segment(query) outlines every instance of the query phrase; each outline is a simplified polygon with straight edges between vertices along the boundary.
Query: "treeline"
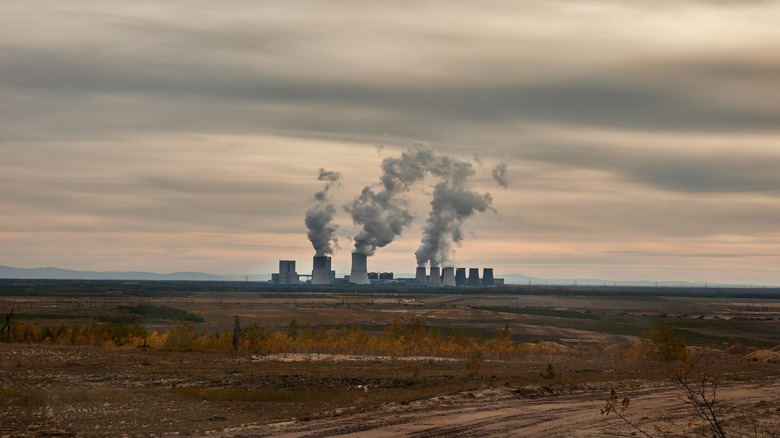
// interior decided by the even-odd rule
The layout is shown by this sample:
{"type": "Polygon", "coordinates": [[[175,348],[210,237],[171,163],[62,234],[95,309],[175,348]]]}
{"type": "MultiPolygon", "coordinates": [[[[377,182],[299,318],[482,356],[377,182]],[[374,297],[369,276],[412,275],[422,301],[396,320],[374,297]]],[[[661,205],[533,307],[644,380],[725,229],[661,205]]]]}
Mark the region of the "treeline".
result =
{"type": "Polygon", "coordinates": [[[418,318],[412,317],[406,324],[397,318],[376,336],[364,332],[360,326],[347,324],[339,328],[307,325],[301,329],[294,318],[285,331],[275,331],[254,323],[241,328],[235,341],[233,331],[210,333],[199,331],[189,321],[179,321],[165,331],[145,330],[140,326],[108,323],[98,323],[88,326],[36,326],[17,323],[13,325],[10,338],[12,342],[42,343],[68,345],[92,345],[113,347],[128,346],[156,349],[210,351],[229,351],[234,349],[240,352],[263,354],[278,353],[305,353],[395,356],[467,357],[477,352],[492,359],[528,356],[608,356],[624,358],[641,358],[641,346],[602,345],[582,344],[567,346],[552,342],[516,343],[512,341],[510,328],[506,326],[489,339],[472,335],[464,330],[444,331],[438,328],[425,326],[418,318]]]}

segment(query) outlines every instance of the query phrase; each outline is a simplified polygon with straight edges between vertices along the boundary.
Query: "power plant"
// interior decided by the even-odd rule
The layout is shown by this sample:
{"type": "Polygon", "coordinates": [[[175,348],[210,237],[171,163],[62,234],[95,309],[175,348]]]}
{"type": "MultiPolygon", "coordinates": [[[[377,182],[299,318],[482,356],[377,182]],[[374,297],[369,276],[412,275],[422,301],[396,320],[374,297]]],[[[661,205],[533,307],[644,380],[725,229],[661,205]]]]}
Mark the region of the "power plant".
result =
{"type": "Polygon", "coordinates": [[[441,282],[440,268],[438,267],[431,267],[430,270],[430,274],[428,280],[428,284],[432,286],[438,286],[441,282]]]}
{"type": "Polygon", "coordinates": [[[482,268],[482,278],[478,268],[432,267],[417,266],[414,278],[398,278],[391,272],[367,272],[367,255],[360,253],[352,253],[352,265],[350,275],[342,278],[336,278],[336,274],[331,265],[332,261],[331,256],[313,256],[312,275],[296,273],[296,264],[295,260],[279,260],[279,273],[273,273],[271,283],[282,285],[309,284],[314,285],[333,285],[338,284],[375,285],[414,285],[432,287],[472,287],[501,286],[505,281],[501,278],[494,278],[493,268],[482,268]]]}
{"type": "Polygon", "coordinates": [[[349,279],[349,283],[363,285],[371,284],[368,277],[367,264],[367,255],[362,253],[354,252],[352,254],[352,267],[349,279]]]}
{"type": "MultiPolygon", "coordinates": [[[[484,268],[483,273],[484,280],[479,279],[479,268],[470,268],[466,278],[466,268],[442,267],[441,263],[448,259],[453,245],[459,245],[464,235],[461,229],[463,222],[476,214],[492,210],[492,198],[490,194],[476,192],[469,180],[477,174],[471,163],[437,152],[425,143],[415,142],[397,157],[385,157],[380,167],[383,173],[378,183],[366,185],[352,201],[341,207],[352,216],[352,222],[363,228],[353,236],[352,264],[350,273],[342,281],[358,285],[385,284],[405,284],[437,287],[480,286],[502,284],[500,279],[494,279],[492,268],[484,268]],[[418,249],[414,253],[418,267],[413,278],[405,279],[397,278],[391,273],[369,273],[367,269],[367,257],[375,254],[376,250],[392,243],[413,220],[414,216],[407,205],[406,197],[412,187],[429,177],[436,178],[438,182],[433,190],[430,210],[418,249]]],[[[342,173],[320,168],[316,179],[323,184],[312,196],[314,203],[306,210],[304,222],[307,228],[307,235],[315,252],[311,275],[290,273],[280,262],[280,272],[272,277],[277,285],[303,283],[299,277],[310,277],[307,283],[314,285],[328,285],[341,283],[330,268],[331,256],[338,246],[335,216],[338,210],[331,196],[332,191],[341,188],[342,173]]]]}
{"type": "Polygon", "coordinates": [[[494,286],[493,269],[491,268],[484,268],[483,271],[482,285],[485,286],[494,286]]]}
{"type": "Polygon", "coordinates": [[[427,281],[426,268],[424,267],[417,267],[416,272],[415,278],[415,282],[418,284],[426,284],[429,282],[427,281]]]}
{"type": "Polygon", "coordinates": [[[467,286],[466,268],[458,268],[456,269],[455,278],[455,285],[458,286],[467,286]]]}
{"type": "Polygon", "coordinates": [[[479,277],[479,269],[477,268],[470,268],[469,271],[467,286],[481,286],[481,281],[479,277]]]}
{"type": "Polygon", "coordinates": [[[444,267],[440,265],[448,259],[453,245],[459,245],[463,239],[462,224],[469,218],[492,209],[492,198],[490,194],[476,192],[469,180],[477,174],[471,163],[437,152],[427,144],[416,142],[397,157],[385,157],[380,167],[383,173],[378,183],[366,185],[352,201],[341,207],[352,216],[352,222],[363,228],[353,236],[352,264],[350,274],[338,280],[330,265],[334,248],[338,248],[336,214],[338,210],[331,196],[332,191],[341,188],[342,173],[320,168],[316,179],[323,184],[312,196],[314,204],[307,208],[304,221],[309,239],[315,252],[311,275],[295,273],[280,261],[280,272],[272,275],[275,284],[297,284],[328,285],[346,283],[360,285],[383,284],[404,284],[437,287],[483,286],[501,284],[501,279],[494,279],[492,268],[483,268],[484,280],[480,279],[478,268],[470,268],[466,278],[466,268],[444,267]],[[413,220],[414,216],[407,205],[406,197],[412,187],[429,177],[438,181],[432,194],[431,207],[422,235],[421,242],[414,254],[418,267],[413,278],[398,278],[390,272],[368,273],[367,257],[375,254],[376,250],[392,243],[413,220]],[[311,278],[301,281],[301,277],[311,278]]]}
{"type": "Polygon", "coordinates": [[[311,284],[322,285],[326,285],[331,284],[330,278],[331,268],[331,257],[325,256],[313,256],[313,268],[311,284]]]}
{"type": "Polygon", "coordinates": [[[455,267],[444,267],[442,271],[442,279],[441,281],[443,285],[451,287],[456,286],[455,275],[455,267]]]}
{"type": "Polygon", "coordinates": [[[299,275],[296,271],[295,264],[297,263],[293,260],[279,260],[279,273],[275,274],[272,274],[272,283],[277,284],[291,285],[300,283],[299,275]]]}

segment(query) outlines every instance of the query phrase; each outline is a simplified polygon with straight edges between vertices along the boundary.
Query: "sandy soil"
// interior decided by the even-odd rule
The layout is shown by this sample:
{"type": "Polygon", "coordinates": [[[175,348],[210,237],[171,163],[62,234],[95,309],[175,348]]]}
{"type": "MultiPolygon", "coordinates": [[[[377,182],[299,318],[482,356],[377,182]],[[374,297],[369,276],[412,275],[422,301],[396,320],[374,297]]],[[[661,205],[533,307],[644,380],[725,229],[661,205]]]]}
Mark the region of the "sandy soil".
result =
{"type": "MultiPolygon", "coordinates": [[[[631,436],[632,429],[616,417],[598,415],[611,388],[632,399],[629,418],[655,437],[654,426],[662,427],[671,436],[702,436],[695,428],[688,428],[689,421],[699,424],[666,379],[654,381],[614,381],[610,370],[618,365],[635,371],[637,365],[607,362],[583,363],[578,358],[554,363],[560,375],[588,374],[569,386],[555,384],[538,377],[548,359],[526,364],[486,362],[485,380],[468,381],[463,360],[425,357],[401,358],[293,354],[238,356],[223,353],[169,352],[124,348],[69,347],[1,343],[0,352],[0,436],[184,436],[235,437],[266,436],[298,437],[573,436],[631,436]],[[360,399],[316,400],[308,405],[303,398],[276,398],[275,394],[297,394],[336,387],[346,393],[371,386],[363,406],[360,399]],[[485,382],[513,384],[454,394],[458,390],[477,388],[485,382]],[[384,400],[419,400],[402,404],[384,400]],[[314,418],[280,422],[279,418],[314,418]],[[528,382],[546,382],[523,387],[528,382]]],[[[268,328],[284,331],[293,315],[302,324],[332,326],[346,322],[362,325],[366,332],[376,334],[397,315],[405,320],[415,315],[429,325],[455,330],[462,328],[491,337],[508,323],[517,342],[628,343],[639,338],[584,329],[587,321],[480,310],[479,306],[537,307],[617,315],[668,314],[668,321],[720,318],[742,324],[749,318],[749,331],[706,328],[688,331],[724,337],[748,337],[775,341],[780,330],[779,300],[763,300],[758,312],[752,300],[643,297],[629,299],[594,297],[436,295],[416,300],[332,297],[263,299],[245,294],[156,299],[153,303],[176,306],[207,318],[198,328],[210,332],[232,329],[237,313],[243,326],[256,322],[268,328]]],[[[725,383],[717,392],[730,436],[780,437],[780,351],[770,350],[721,352],[719,362],[733,363],[730,374],[746,381],[725,383]]],[[[117,306],[151,302],[130,297],[89,299],[11,297],[0,300],[0,304],[35,314],[77,315],[85,319],[41,320],[40,324],[91,324],[95,316],[117,314],[117,306]]],[[[144,328],[166,328],[167,322],[150,322],[144,328]]]]}
{"type": "MultiPolygon", "coordinates": [[[[379,411],[348,416],[303,422],[287,422],[261,426],[230,429],[203,436],[238,437],[261,436],[290,437],[478,437],[515,437],[519,436],[580,437],[630,436],[634,430],[614,415],[606,416],[599,415],[599,409],[604,406],[603,391],[568,391],[565,387],[541,386],[514,388],[505,386],[415,402],[408,405],[390,404],[379,411]]],[[[780,437],[780,379],[742,384],[729,384],[718,388],[722,419],[726,420],[727,430],[737,436],[780,437]]],[[[619,395],[631,397],[631,408],[627,414],[631,421],[654,436],[661,436],[653,427],[659,426],[670,436],[681,436],[701,431],[695,427],[699,423],[692,417],[690,407],[677,398],[677,388],[649,386],[624,392],[619,395]],[[694,420],[694,427],[687,426],[690,420],[694,420]]]]}

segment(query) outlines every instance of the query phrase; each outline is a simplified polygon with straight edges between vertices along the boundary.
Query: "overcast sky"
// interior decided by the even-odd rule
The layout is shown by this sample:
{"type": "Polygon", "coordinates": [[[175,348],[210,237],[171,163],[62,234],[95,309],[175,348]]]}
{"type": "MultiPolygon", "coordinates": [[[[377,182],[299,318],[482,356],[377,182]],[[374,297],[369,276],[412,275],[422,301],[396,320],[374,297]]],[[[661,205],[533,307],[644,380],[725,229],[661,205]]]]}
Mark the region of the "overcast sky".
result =
{"type": "MultiPolygon", "coordinates": [[[[492,194],[492,210],[464,221],[464,240],[447,265],[494,267],[497,276],[515,273],[546,278],[602,278],[612,280],[679,280],[780,285],[780,2],[713,0],[690,1],[408,1],[386,2],[328,1],[30,1],[0,3],[0,265],[31,268],[48,266],[84,270],[204,271],[215,274],[256,274],[276,272],[279,259],[297,259],[299,273],[311,269],[312,248],[303,219],[324,183],[317,180],[320,168],[342,174],[341,185],[330,190],[339,242],[332,261],[339,275],[348,274],[353,238],[360,229],[342,207],[381,176],[380,163],[419,142],[474,166],[473,190],[492,194]],[[507,158],[508,188],[495,183],[490,170],[507,158]]],[[[429,179],[414,186],[407,196],[416,218],[400,237],[369,259],[369,270],[412,273],[435,182],[429,179]]]]}

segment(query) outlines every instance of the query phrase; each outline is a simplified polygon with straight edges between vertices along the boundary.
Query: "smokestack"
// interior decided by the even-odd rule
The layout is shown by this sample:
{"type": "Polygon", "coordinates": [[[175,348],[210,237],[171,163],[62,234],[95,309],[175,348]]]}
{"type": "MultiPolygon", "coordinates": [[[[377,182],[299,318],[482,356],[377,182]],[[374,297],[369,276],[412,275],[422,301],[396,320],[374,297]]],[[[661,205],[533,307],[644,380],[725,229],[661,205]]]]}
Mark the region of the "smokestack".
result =
{"type": "Polygon", "coordinates": [[[313,270],[311,284],[316,285],[326,285],[330,284],[330,274],[329,270],[330,262],[330,257],[326,256],[313,256],[313,270]]]}
{"type": "Polygon", "coordinates": [[[480,286],[481,284],[479,276],[479,269],[477,268],[470,268],[469,271],[468,282],[468,286],[480,286]]]}
{"type": "Polygon", "coordinates": [[[493,268],[484,268],[483,271],[483,276],[482,285],[485,286],[494,286],[495,284],[493,274],[493,268]]]}
{"type": "Polygon", "coordinates": [[[455,285],[458,286],[466,286],[467,284],[466,268],[457,268],[455,275],[455,285]]]}
{"type": "Polygon", "coordinates": [[[456,286],[455,275],[455,267],[444,267],[442,271],[442,283],[446,286],[456,286]]]}
{"type": "Polygon", "coordinates": [[[367,258],[366,254],[358,253],[352,253],[352,268],[350,276],[349,282],[355,284],[366,285],[370,284],[367,271],[367,258]]]}
{"type": "Polygon", "coordinates": [[[430,270],[430,274],[428,280],[428,281],[430,285],[435,286],[439,285],[441,282],[440,268],[438,266],[436,267],[431,267],[430,270]]]}
{"type": "Polygon", "coordinates": [[[418,267],[417,266],[415,279],[417,284],[427,284],[426,268],[423,266],[420,267],[418,267]]]}

